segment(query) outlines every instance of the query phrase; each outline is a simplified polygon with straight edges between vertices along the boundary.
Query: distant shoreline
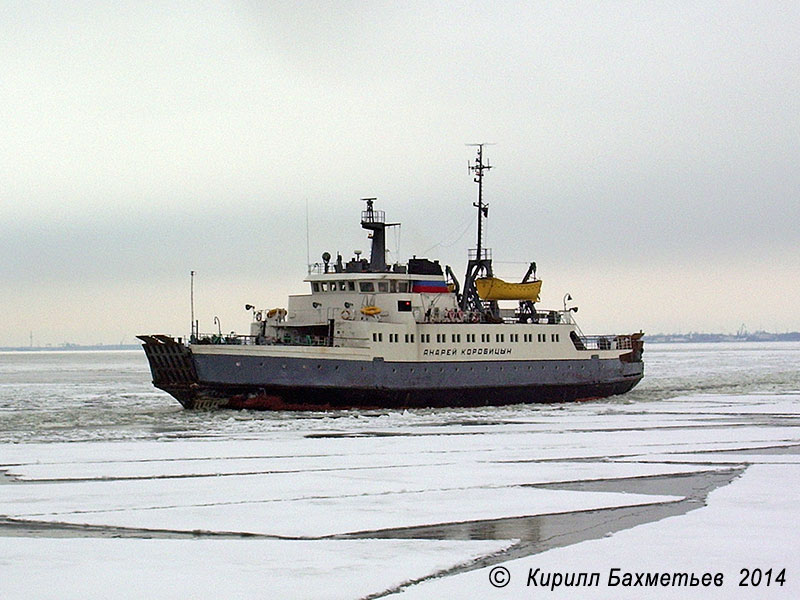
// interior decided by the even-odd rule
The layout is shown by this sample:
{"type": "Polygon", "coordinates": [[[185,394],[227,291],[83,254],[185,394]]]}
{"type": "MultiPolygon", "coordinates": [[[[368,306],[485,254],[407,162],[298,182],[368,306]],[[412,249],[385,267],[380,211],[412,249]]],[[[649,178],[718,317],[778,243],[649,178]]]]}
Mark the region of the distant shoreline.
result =
{"type": "Polygon", "coordinates": [[[105,345],[101,344],[95,345],[89,345],[65,344],[67,345],[36,347],[0,347],[0,352],[30,352],[53,351],[105,351],[128,350],[141,350],[141,344],[105,345]]]}
{"type": "Polygon", "coordinates": [[[644,338],[645,343],[700,343],[723,342],[773,342],[800,341],[800,332],[778,333],[772,333],[759,331],[754,333],[730,334],[704,333],[674,334],[665,334],[645,335],[644,338]]]}

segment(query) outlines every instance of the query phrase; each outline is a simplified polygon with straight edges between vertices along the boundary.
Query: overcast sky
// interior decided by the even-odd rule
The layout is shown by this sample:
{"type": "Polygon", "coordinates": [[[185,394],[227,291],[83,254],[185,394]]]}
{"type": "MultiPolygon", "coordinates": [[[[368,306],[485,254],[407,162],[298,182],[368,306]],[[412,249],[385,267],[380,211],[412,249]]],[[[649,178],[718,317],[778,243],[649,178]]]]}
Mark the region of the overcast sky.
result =
{"type": "Polygon", "coordinates": [[[558,307],[568,291],[580,308],[579,321],[585,333],[723,331],[800,330],[800,167],[800,5],[796,2],[219,2],[48,2],[3,0],[0,11],[0,346],[36,344],[133,342],[136,333],[188,333],[190,272],[196,270],[196,304],[201,330],[212,330],[215,315],[225,331],[247,329],[246,302],[267,308],[286,305],[287,294],[306,292],[306,205],[309,211],[310,257],[370,249],[358,222],[362,197],[375,196],[390,220],[404,223],[388,240],[394,259],[423,254],[451,264],[460,275],[475,238],[470,142],[495,142],[485,152],[494,167],[485,178],[485,199],[491,204],[487,238],[500,276],[519,278],[533,259],[543,280],[542,306],[558,307]]]}

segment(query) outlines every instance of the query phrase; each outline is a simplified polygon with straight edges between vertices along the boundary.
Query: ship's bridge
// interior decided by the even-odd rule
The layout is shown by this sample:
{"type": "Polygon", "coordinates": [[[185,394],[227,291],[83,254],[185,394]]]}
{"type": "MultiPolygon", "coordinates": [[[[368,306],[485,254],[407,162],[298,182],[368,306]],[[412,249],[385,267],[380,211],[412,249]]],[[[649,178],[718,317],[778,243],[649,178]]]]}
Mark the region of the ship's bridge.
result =
{"type": "Polygon", "coordinates": [[[448,286],[443,275],[423,275],[366,273],[357,275],[332,273],[324,275],[309,276],[305,281],[310,282],[312,295],[331,293],[369,294],[400,293],[448,293],[452,291],[448,286]]]}
{"type": "Polygon", "coordinates": [[[403,265],[402,272],[391,271],[383,272],[351,272],[330,270],[326,273],[310,273],[305,280],[310,286],[312,293],[290,296],[287,319],[288,323],[319,323],[338,318],[353,319],[373,318],[388,322],[422,321],[431,308],[437,308],[442,311],[457,309],[457,301],[453,289],[449,287],[438,263],[424,261],[437,268],[423,269],[412,263],[409,268],[403,265]]]}

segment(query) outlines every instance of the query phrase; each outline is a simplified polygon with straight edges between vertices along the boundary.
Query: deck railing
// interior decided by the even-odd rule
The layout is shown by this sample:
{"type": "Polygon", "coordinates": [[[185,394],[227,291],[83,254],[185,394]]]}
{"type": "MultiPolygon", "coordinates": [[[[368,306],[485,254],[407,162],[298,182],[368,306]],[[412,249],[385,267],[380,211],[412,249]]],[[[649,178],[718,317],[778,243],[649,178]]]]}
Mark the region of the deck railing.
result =
{"type": "Polygon", "coordinates": [[[480,257],[478,255],[478,248],[469,248],[468,251],[468,260],[492,260],[492,248],[481,248],[480,257]]]}
{"type": "Polygon", "coordinates": [[[576,334],[571,336],[573,343],[578,350],[620,350],[625,349],[629,350],[633,348],[631,335],[608,335],[586,336],[579,336],[576,334]]]}
{"type": "Polygon", "coordinates": [[[385,223],[385,211],[379,210],[366,210],[361,212],[361,223],[385,223]]]}
{"type": "MultiPolygon", "coordinates": [[[[207,345],[262,345],[285,346],[320,347],[329,347],[334,345],[334,338],[327,336],[296,334],[287,333],[280,337],[241,335],[200,334],[192,340],[192,344],[207,345]]],[[[336,345],[350,347],[369,347],[365,338],[354,338],[338,336],[335,339],[336,345]]]]}

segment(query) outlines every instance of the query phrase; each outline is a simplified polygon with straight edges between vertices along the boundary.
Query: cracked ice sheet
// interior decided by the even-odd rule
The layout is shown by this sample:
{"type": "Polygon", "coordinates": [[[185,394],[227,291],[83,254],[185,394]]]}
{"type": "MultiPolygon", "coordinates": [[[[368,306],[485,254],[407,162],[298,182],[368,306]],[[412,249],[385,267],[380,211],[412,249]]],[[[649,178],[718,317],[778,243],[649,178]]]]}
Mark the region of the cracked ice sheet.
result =
{"type": "MultiPolygon", "coordinates": [[[[679,500],[683,497],[593,492],[579,492],[519,487],[497,487],[366,494],[351,495],[335,494],[325,497],[274,497],[269,500],[231,501],[198,505],[198,498],[183,498],[171,506],[149,500],[150,509],[123,508],[108,510],[103,508],[115,501],[114,492],[109,491],[109,502],[92,504],[76,499],[73,512],[58,510],[50,498],[40,497],[38,502],[17,503],[15,511],[4,512],[9,516],[68,523],[189,531],[195,530],[258,533],[291,537],[316,537],[359,531],[573,511],[616,506],[627,506],[679,500]]],[[[154,481],[129,492],[138,496],[142,506],[161,488],[173,485],[171,481],[154,481]]],[[[269,495],[269,481],[249,481],[255,498],[259,497],[259,486],[269,495]]],[[[30,486],[38,489],[50,486],[30,486]]]]}
{"type": "Polygon", "coordinates": [[[772,598],[789,600],[800,597],[800,564],[797,553],[800,542],[797,525],[800,520],[800,465],[753,465],[736,481],[711,493],[706,507],[685,514],[638,526],[599,540],[593,540],[504,563],[511,575],[511,581],[506,588],[494,589],[489,582],[489,568],[429,581],[408,588],[397,598],[409,599],[480,597],[497,599],[546,596],[555,600],[580,598],[588,600],[614,598],[647,599],[735,599],[772,598]],[[611,567],[632,573],[694,572],[701,576],[705,573],[723,573],[723,587],[608,587],[608,577],[611,567]],[[600,585],[596,587],[559,587],[554,590],[526,587],[529,571],[537,569],[544,573],[600,573],[600,585]],[[742,568],[773,569],[773,579],[780,569],[786,568],[786,584],[781,587],[774,583],[769,587],[739,587],[742,568]]]}
{"type": "Polygon", "coordinates": [[[276,598],[319,599],[349,599],[362,597],[506,548],[511,542],[485,541],[352,540],[298,541],[252,540],[170,540],[0,538],[0,596],[5,600],[30,599],[157,598],[161,599],[276,598]]]}
{"type": "MultiPolygon", "coordinates": [[[[39,477],[37,464],[7,467],[6,483],[19,476],[18,489],[22,489],[23,483],[38,482],[42,485],[58,485],[67,490],[79,483],[106,483],[121,483],[128,477],[135,477],[142,481],[163,479],[165,475],[174,477],[174,485],[196,493],[213,490],[207,481],[223,475],[234,483],[217,486],[225,489],[227,494],[239,487],[235,482],[245,478],[270,478],[276,490],[322,492],[334,485],[348,493],[380,491],[403,485],[411,485],[416,488],[488,485],[509,485],[582,479],[623,477],[652,474],[677,473],[691,471],[693,467],[652,465],[638,467],[631,464],[586,461],[568,462],[563,460],[544,462],[526,459],[516,460],[506,455],[500,460],[487,460],[480,453],[469,456],[429,456],[427,462],[417,462],[414,457],[396,456],[391,460],[362,457],[337,457],[334,463],[325,458],[296,460],[288,459],[254,459],[241,466],[236,458],[228,460],[149,462],[143,471],[138,464],[104,464],[100,470],[92,470],[92,481],[81,481],[87,474],[84,464],[47,465],[48,474],[59,481],[48,481],[39,477]],[[187,479],[206,479],[192,482],[187,479]],[[160,465],[166,473],[160,474],[160,465]]],[[[59,496],[58,487],[53,487],[53,496],[59,496]]]]}
{"type": "Polygon", "coordinates": [[[631,454],[669,452],[678,449],[688,452],[710,449],[771,445],[795,438],[792,427],[763,426],[756,428],[729,427],[727,423],[694,424],[680,429],[657,429],[664,423],[648,414],[648,421],[633,425],[627,417],[594,423],[595,431],[506,431],[493,427],[478,434],[462,435],[459,426],[440,427],[435,434],[359,438],[307,439],[298,434],[253,442],[183,441],[167,442],[42,444],[0,445],[1,466],[25,479],[129,477],[320,469],[439,464],[487,461],[532,461],[595,458],[631,454]]]}
{"type": "Polygon", "coordinates": [[[648,412],[685,413],[697,414],[702,413],[712,414],[714,413],[752,415],[772,414],[783,415],[800,415],[800,393],[780,394],[766,393],[760,394],[734,395],[700,394],[674,397],[657,405],[639,404],[635,406],[648,412]]]}
{"type": "Polygon", "coordinates": [[[664,465],[672,463],[685,464],[683,463],[718,465],[735,465],[755,463],[800,464],[800,454],[777,454],[772,456],[760,454],[747,454],[746,449],[741,451],[721,452],[694,454],[676,453],[629,457],[614,459],[621,463],[627,462],[646,463],[650,462],[664,465]]]}

